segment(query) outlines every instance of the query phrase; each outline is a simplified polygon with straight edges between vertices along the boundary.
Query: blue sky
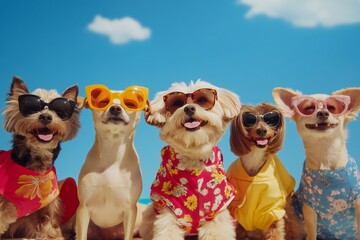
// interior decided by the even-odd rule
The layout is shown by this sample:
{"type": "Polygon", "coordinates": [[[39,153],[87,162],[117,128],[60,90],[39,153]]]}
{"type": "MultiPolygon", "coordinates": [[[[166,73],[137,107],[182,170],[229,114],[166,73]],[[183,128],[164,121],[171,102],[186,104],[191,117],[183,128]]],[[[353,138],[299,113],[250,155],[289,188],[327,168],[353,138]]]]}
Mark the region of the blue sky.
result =
{"type": "MultiPolygon", "coordinates": [[[[229,89],[239,95],[242,103],[255,104],[262,102],[274,102],[271,95],[273,87],[286,87],[299,90],[306,94],[319,93],[330,93],[339,89],[350,87],[360,87],[360,2],[356,0],[302,0],[271,0],[265,1],[247,0],[149,1],[132,0],[80,1],[47,1],[5,0],[0,2],[0,99],[0,106],[3,110],[13,75],[18,75],[24,80],[31,92],[37,88],[56,89],[61,92],[73,84],[79,85],[81,97],[85,95],[85,86],[97,83],[105,84],[112,89],[123,89],[131,85],[142,85],[149,88],[151,100],[157,92],[165,90],[174,82],[196,80],[200,78],[217,86],[229,89]]],[[[59,180],[68,176],[76,178],[94,139],[94,133],[90,110],[84,109],[81,113],[81,128],[76,139],[62,144],[62,150],[56,162],[59,180]]],[[[135,137],[135,145],[139,154],[144,184],[142,198],[148,198],[150,186],[160,162],[160,151],[164,144],[159,138],[159,129],[146,124],[142,115],[135,137]]],[[[284,146],[278,155],[298,184],[305,156],[301,140],[295,128],[295,123],[288,120],[284,146]]],[[[356,139],[360,134],[360,126],[358,120],[348,124],[349,132],[348,145],[349,153],[359,161],[360,157],[359,144],[356,139]]],[[[222,150],[226,168],[236,158],[229,148],[229,130],[218,144],[222,150]]],[[[2,127],[0,131],[0,149],[11,148],[11,136],[2,127]]]]}

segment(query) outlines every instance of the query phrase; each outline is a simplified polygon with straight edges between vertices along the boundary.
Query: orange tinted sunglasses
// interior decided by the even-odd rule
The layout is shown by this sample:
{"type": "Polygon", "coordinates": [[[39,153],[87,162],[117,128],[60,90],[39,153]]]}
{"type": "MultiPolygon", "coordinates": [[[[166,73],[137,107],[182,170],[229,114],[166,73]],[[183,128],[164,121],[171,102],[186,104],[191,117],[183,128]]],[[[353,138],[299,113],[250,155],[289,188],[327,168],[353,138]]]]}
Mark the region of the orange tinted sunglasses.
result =
{"type": "Polygon", "coordinates": [[[144,109],[146,105],[148,98],[148,88],[140,86],[131,86],[127,88],[123,91],[119,93],[120,92],[112,92],[104,85],[98,84],[86,86],[86,97],[90,108],[94,110],[104,110],[108,108],[113,104],[115,98],[116,99],[120,100],[120,105],[127,110],[132,111],[139,111],[144,109]]]}

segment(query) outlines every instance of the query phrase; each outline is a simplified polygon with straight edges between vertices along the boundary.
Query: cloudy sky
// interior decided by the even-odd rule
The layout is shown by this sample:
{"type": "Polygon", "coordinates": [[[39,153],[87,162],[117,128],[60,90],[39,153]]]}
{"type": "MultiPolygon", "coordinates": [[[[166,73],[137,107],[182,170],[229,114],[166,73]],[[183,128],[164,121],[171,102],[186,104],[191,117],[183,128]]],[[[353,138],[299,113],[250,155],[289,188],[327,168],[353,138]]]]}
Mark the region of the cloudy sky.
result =
{"type": "MultiPolygon", "coordinates": [[[[262,102],[273,102],[271,92],[274,87],[286,87],[296,89],[308,94],[321,92],[329,94],[339,89],[350,87],[360,87],[360,0],[229,0],[167,1],[163,0],[143,1],[138,0],[76,1],[5,0],[0,2],[0,97],[5,100],[13,76],[17,75],[23,78],[31,92],[37,88],[56,89],[61,92],[75,83],[80,87],[80,95],[84,96],[86,85],[101,83],[112,89],[123,89],[131,85],[142,85],[150,88],[150,100],[159,91],[165,90],[174,82],[196,80],[200,78],[217,86],[229,89],[240,96],[242,103],[255,104],[262,102]]],[[[62,151],[56,162],[59,178],[72,177],[76,178],[94,139],[94,133],[90,110],[84,109],[81,113],[81,128],[76,139],[62,145],[62,151]]],[[[160,162],[160,149],[165,145],[159,138],[158,129],[146,124],[142,116],[135,138],[135,144],[140,157],[144,186],[142,198],[148,198],[150,186],[160,162]]],[[[283,149],[278,154],[285,165],[298,182],[304,157],[304,151],[293,122],[287,120],[287,131],[283,149]]],[[[349,123],[348,147],[350,154],[360,160],[359,144],[356,139],[360,134],[359,120],[349,123]]],[[[219,143],[224,155],[226,168],[235,158],[229,148],[229,131],[219,143]]],[[[1,127],[0,134],[1,149],[11,149],[11,136],[1,127]]],[[[3,110],[5,101],[0,101],[0,106],[3,110]]]]}

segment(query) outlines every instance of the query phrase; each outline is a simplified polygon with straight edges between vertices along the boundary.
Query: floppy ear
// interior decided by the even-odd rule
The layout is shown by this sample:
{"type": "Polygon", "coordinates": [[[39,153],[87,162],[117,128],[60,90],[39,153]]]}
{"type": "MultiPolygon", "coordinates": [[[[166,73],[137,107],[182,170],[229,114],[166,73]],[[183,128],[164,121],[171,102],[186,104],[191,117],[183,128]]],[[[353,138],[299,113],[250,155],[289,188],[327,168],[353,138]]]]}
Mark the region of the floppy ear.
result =
{"type": "Polygon", "coordinates": [[[85,108],[89,108],[88,102],[86,97],[84,98],[80,96],[78,96],[77,99],[77,109],[81,110],[81,109],[85,108]]]}
{"type": "Polygon", "coordinates": [[[229,121],[233,119],[239,114],[241,106],[239,97],[234,93],[228,90],[221,88],[220,87],[217,91],[218,97],[218,101],[221,106],[223,110],[223,118],[225,121],[229,121]]]}
{"type": "Polygon", "coordinates": [[[348,111],[345,116],[347,121],[354,120],[358,114],[358,113],[360,110],[360,88],[349,88],[345,89],[339,90],[333,93],[333,95],[345,95],[350,97],[350,103],[348,107],[348,111]]]}
{"type": "Polygon", "coordinates": [[[291,102],[292,98],[297,96],[302,95],[301,92],[292,90],[293,89],[281,88],[274,88],[272,93],[274,101],[278,107],[284,115],[286,117],[292,118],[294,114],[293,108],[291,104],[291,102]]]}
{"type": "Polygon", "coordinates": [[[247,137],[247,132],[242,123],[242,116],[244,112],[243,109],[247,106],[243,106],[241,109],[240,113],[232,120],[230,128],[230,142],[231,150],[235,155],[240,156],[248,154],[251,150],[250,146],[252,146],[251,140],[247,137]]]}
{"type": "Polygon", "coordinates": [[[164,103],[163,98],[164,92],[159,92],[151,102],[147,101],[147,106],[144,111],[144,117],[147,123],[154,126],[161,127],[165,124],[166,120],[166,112],[164,103]]]}
{"type": "Polygon", "coordinates": [[[280,115],[280,122],[278,126],[277,125],[276,134],[272,142],[273,143],[269,145],[269,151],[272,153],[276,153],[281,150],[283,143],[285,132],[286,125],[284,116],[280,110],[278,110],[278,111],[280,115]]]}

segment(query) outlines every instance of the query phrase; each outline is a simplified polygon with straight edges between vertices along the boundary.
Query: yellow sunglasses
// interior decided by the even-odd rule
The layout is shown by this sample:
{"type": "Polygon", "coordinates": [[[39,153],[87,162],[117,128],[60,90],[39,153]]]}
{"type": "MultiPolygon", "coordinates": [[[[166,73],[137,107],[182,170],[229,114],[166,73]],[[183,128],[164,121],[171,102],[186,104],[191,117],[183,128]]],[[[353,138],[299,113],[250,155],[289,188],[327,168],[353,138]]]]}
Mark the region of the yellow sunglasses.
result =
{"type": "Polygon", "coordinates": [[[116,99],[120,100],[120,105],[127,110],[132,111],[139,111],[144,109],[146,105],[148,98],[148,88],[140,86],[130,86],[120,93],[118,92],[112,92],[104,85],[98,84],[86,86],[86,96],[89,107],[94,110],[104,110],[108,108],[113,104],[115,98],[116,99]]]}

